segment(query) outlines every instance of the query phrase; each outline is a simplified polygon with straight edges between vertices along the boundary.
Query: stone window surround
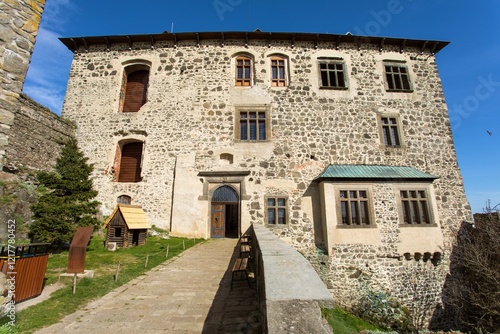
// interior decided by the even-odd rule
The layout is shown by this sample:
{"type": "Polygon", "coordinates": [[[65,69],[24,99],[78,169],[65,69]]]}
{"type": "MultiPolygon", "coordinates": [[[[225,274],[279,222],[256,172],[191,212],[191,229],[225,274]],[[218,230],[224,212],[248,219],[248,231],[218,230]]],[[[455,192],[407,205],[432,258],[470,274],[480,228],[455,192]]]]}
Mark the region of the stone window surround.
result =
{"type": "Polygon", "coordinates": [[[382,70],[385,90],[386,92],[395,93],[412,93],[414,92],[412,80],[412,76],[410,72],[410,69],[406,60],[394,59],[383,59],[382,62],[382,70]],[[403,67],[406,69],[408,78],[409,88],[410,89],[397,89],[389,88],[388,82],[386,77],[386,73],[385,66],[392,66],[403,67]]]}
{"type": "Polygon", "coordinates": [[[251,53],[247,51],[242,51],[240,52],[234,53],[232,56],[232,63],[231,61],[232,72],[234,83],[234,87],[241,88],[250,88],[254,86],[255,84],[256,69],[255,68],[255,56],[251,53]],[[238,79],[237,74],[237,59],[248,58],[250,61],[250,84],[248,85],[238,85],[237,83],[238,79]]]}
{"type": "Polygon", "coordinates": [[[406,148],[405,142],[402,129],[402,124],[399,113],[377,112],[377,124],[380,141],[380,147],[384,149],[397,149],[406,148]],[[386,145],[384,141],[384,136],[381,118],[395,118],[397,123],[397,127],[399,138],[399,145],[386,145]]]}
{"type": "Polygon", "coordinates": [[[335,56],[318,56],[316,60],[317,65],[318,81],[318,85],[320,90],[349,90],[349,78],[345,59],[343,57],[335,56]],[[322,63],[328,63],[341,64],[343,69],[344,86],[323,86],[322,82],[320,64],[322,63]]]}
{"type": "MultiPolygon", "coordinates": [[[[151,72],[152,62],[148,60],[144,59],[139,59],[133,58],[135,59],[130,59],[126,60],[121,63],[122,69],[122,80],[120,88],[118,102],[119,100],[118,112],[123,114],[123,107],[125,99],[124,93],[124,89],[127,83],[127,78],[129,74],[138,70],[146,70],[149,72],[149,76],[151,76],[151,72]]],[[[127,116],[132,113],[126,112],[127,116]]],[[[144,104],[147,104],[147,96],[146,101],[144,104]]],[[[146,89],[149,90],[149,87],[146,89]]]]}
{"type": "Polygon", "coordinates": [[[112,163],[113,171],[113,177],[111,181],[118,184],[139,184],[145,180],[144,176],[146,155],[146,141],[144,136],[135,136],[131,137],[127,137],[119,139],[114,146],[113,165],[112,163]],[[124,145],[133,142],[142,142],[143,145],[141,161],[141,181],[137,182],[119,182],[118,179],[121,161],[121,152],[124,145]]]}
{"type": "Polygon", "coordinates": [[[433,186],[432,183],[399,183],[394,186],[399,220],[399,227],[406,228],[414,228],[419,227],[423,228],[428,227],[438,227],[437,210],[433,186]],[[404,217],[402,207],[402,202],[400,192],[406,190],[410,190],[425,191],[427,207],[429,214],[430,224],[408,224],[404,223],[404,217]]]}
{"type": "Polygon", "coordinates": [[[272,53],[267,55],[267,67],[270,71],[269,76],[269,86],[273,89],[283,89],[288,87],[290,83],[290,69],[289,64],[290,66],[289,58],[287,55],[280,53],[272,53]],[[284,86],[273,86],[272,69],[272,61],[279,59],[280,59],[284,61],[285,81],[284,86]]]}
{"type": "MultiPolygon", "coordinates": [[[[278,195],[266,195],[264,196],[265,218],[265,225],[268,227],[274,228],[287,227],[289,224],[290,219],[289,221],[290,216],[289,211],[289,199],[288,195],[282,195],[276,194],[278,195]],[[273,198],[277,199],[280,198],[284,198],[285,200],[285,223],[283,224],[269,224],[268,221],[268,200],[269,198],[273,198]]],[[[274,206],[278,208],[278,205],[274,206]]]]}
{"type": "Polygon", "coordinates": [[[337,217],[336,218],[337,223],[336,228],[346,229],[355,228],[377,228],[376,223],[375,224],[376,218],[374,208],[372,185],[368,183],[353,183],[344,182],[340,183],[334,183],[335,195],[335,204],[337,217]],[[368,200],[368,208],[369,224],[363,225],[348,225],[342,224],[342,218],[340,192],[342,190],[347,190],[366,191],[368,200]]]}
{"type": "Polygon", "coordinates": [[[248,143],[250,144],[267,142],[271,141],[271,105],[250,105],[246,106],[242,105],[238,105],[240,106],[235,106],[235,115],[234,120],[235,118],[234,131],[234,138],[235,142],[240,143],[248,143]],[[240,125],[240,113],[243,112],[254,112],[252,111],[259,112],[265,112],[266,130],[266,140],[241,140],[240,125]]]}

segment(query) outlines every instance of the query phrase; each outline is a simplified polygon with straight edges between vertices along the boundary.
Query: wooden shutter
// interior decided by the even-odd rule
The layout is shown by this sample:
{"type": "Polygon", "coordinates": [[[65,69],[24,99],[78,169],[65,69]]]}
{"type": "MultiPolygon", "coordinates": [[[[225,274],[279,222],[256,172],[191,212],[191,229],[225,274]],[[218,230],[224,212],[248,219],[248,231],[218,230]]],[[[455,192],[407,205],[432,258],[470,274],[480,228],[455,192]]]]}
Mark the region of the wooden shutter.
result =
{"type": "Polygon", "coordinates": [[[123,112],[137,112],[146,102],[148,81],[149,77],[149,70],[139,70],[131,73],[127,76],[127,80],[125,92],[125,99],[123,108],[123,112]]]}
{"type": "Polygon", "coordinates": [[[124,145],[122,149],[122,154],[118,182],[141,182],[141,165],[143,146],[143,142],[132,142],[124,145]]]}

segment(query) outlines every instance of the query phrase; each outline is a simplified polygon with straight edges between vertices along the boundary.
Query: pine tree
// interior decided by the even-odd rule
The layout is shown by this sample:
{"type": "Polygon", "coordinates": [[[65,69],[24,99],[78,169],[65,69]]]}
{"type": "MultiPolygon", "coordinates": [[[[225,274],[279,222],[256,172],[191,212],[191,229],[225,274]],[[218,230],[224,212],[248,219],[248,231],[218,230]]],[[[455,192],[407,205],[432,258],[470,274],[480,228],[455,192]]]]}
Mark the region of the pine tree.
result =
{"type": "Polygon", "coordinates": [[[50,190],[42,195],[37,202],[31,206],[34,221],[30,225],[30,238],[41,242],[49,242],[55,244],[59,250],[64,242],[70,242],[78,226],[99,226],[100,221],[96,218],[99,202],[94,200],[98,193],[93,188],[93,184],[90,176],[93,170],[93,166],[88,164],[85,156],[78,148],[76,139],[69,139],[63,143],[62,151],[56,162],[55,172],[39,172],[37,178],[41,185],[50,190]]]}

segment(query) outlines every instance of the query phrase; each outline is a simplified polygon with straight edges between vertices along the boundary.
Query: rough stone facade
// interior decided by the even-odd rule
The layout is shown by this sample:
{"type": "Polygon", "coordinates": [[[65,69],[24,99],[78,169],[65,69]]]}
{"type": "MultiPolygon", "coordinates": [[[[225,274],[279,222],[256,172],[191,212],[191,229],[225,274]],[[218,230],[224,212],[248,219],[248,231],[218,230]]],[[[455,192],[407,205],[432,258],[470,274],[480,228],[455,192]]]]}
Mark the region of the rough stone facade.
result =
{"type": "Polygon", "coordinates": [[[421,293],[430,294],[431,302],[425,306],[427,319],[439,300],[439,293],[447,270],[446,259],[456,229],[460,222],[471,218],[456,157],[447,109],[435,60],[436,42],[417,41],[333,35],[291,34],[272,34],[253,32],[230,35],[188,34],[72,39],[61,40],[75,53],[62,115],[77,124],[77,138],[82,149],[95,166],[94,180],[104,214],[110,214],[120,195],[128,195],[134,204],[142,205],[153,224],[171,229],[173,234],[209,238],[218,215],[213,198],[223,185],[237,193],[237,210],[227,204],[224,209],[237,212],[238,233],[244,231],[252,224],[263,224],[311,259],[327,282],[337,302],[349,305],[362,277],[369,277],[371,287],[387,290],[411,305],[421,293]],[[408,166],[438,177],[434,182],[359,179],[353,182],[315,179],[331,164],[358,165],[408,166]],[[343,227],[340,221],[338,189],[360,187],[369,191],[371,222],[369,228],[343,227]],[[149,69],[147,101],[138,112],[120,112],[125,69],[132,64],[146,64],[149,69]],[[432,225],[404,227],[398,192],[406,186],[426,190],[432,225]],[[129,141],[143,142],[141,182],[119,182],[113,173],[119,165],[120,145],[129,141]],[[241,141],[240,115],[247,110],[265,114],[266,140],[241,141]],[[342,61],[347,85],[342,89],[323,89],[318,64],[323,59],[342,61]],[[406,65],[412,89],[404,92],[386,90],[385,61],[406,65]],[[268,225],[267,197],[286,198],[286,225],[268,225]],[[398,119],[401,145],[387,147],[384,142],[380,119],[386,116],[398,119]],[[245,54],[252,63],[251,86],[235,86],[236,58],[245,54]],[[286,62],[287,81],[285,87],[273,87],[271,81],[271,58],[277,55],[286,62]],[[433,280],[420,283],[422,277],[429,277],[433,280]]]}
{"type": "Polygon", "coordinates": [[[44,5],[46,0],[8,0],[2,0],[0,3],[0,83],[1,87],[0,100],[0,171],[3,166],[5,155],[5,151],[9,141],[10,129],[14,121],[15,115],[19,107],[18,104],[24,81],[30,61],[44,5]]]}
{"type": "Polygon", "coordinates": [[[75,126],[71,123],[61,118],[46,108],[40,105],[24,95],[20,95],[19,100],[18,107],[14,121],[11,127],[9,139],[9,144],[6,149],[6,157],[7,167],[14,166],[19,169],[20,168],[30,170],[51,170],[54,166],[55,161],[59,154],[61,147],[60,142],[74,136],[75,132],[75,126]]]}

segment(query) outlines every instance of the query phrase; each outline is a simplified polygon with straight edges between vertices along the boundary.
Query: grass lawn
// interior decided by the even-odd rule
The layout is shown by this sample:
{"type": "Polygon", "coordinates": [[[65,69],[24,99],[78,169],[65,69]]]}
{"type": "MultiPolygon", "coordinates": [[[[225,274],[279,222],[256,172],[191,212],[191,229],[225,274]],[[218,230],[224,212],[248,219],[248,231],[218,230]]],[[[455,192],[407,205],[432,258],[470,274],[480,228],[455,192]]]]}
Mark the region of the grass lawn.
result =
{"type": "MultiPolygon", "coordinates": [[[[72,286],[71,281],[64,287],[54,292],[49,299],[20,311],[16,315],[15,326],[10,326],[6,323],[11,319],[6,318],[0,319],[0,333],[29,333],[57,322],[65,316],[85,307],[87,303],[104,295],[112,290],[137,277],[154,267],[166,261],[167,247],[169,259],[195,244],[203,241],[199,239],[191,239],[175,238],[165,239],[157,237],[148,237],[146,246],[133,247],[126,249],[119,249],[113,252],[105,250],[102,237],[94,237],[87,249],[85,269],[94,270],[94,278],[85,278],[79,281],[76,288],[76,294],[72,294],[72,286]],[[117,281],[115,283],[115,275],[119,262],[120,269],[117,281]],[[147,268],[144,267],[148,258],[147,268]]],[[[57,282],[60,274],[66,272],[68,261],[68,251],[50,255],[45,276],[47,285],[57,282]]]]}
{"type": "Polygon", "coordinates": [[[323,317],[327,320],[330,326],[333,330],[335,334],[347,334],[358,333],[365,330],[374,331],[386,331],[377,327],[347,312],[342,309],[337,307],[333,309],[322,309],[322,313],[323,317]]]}

